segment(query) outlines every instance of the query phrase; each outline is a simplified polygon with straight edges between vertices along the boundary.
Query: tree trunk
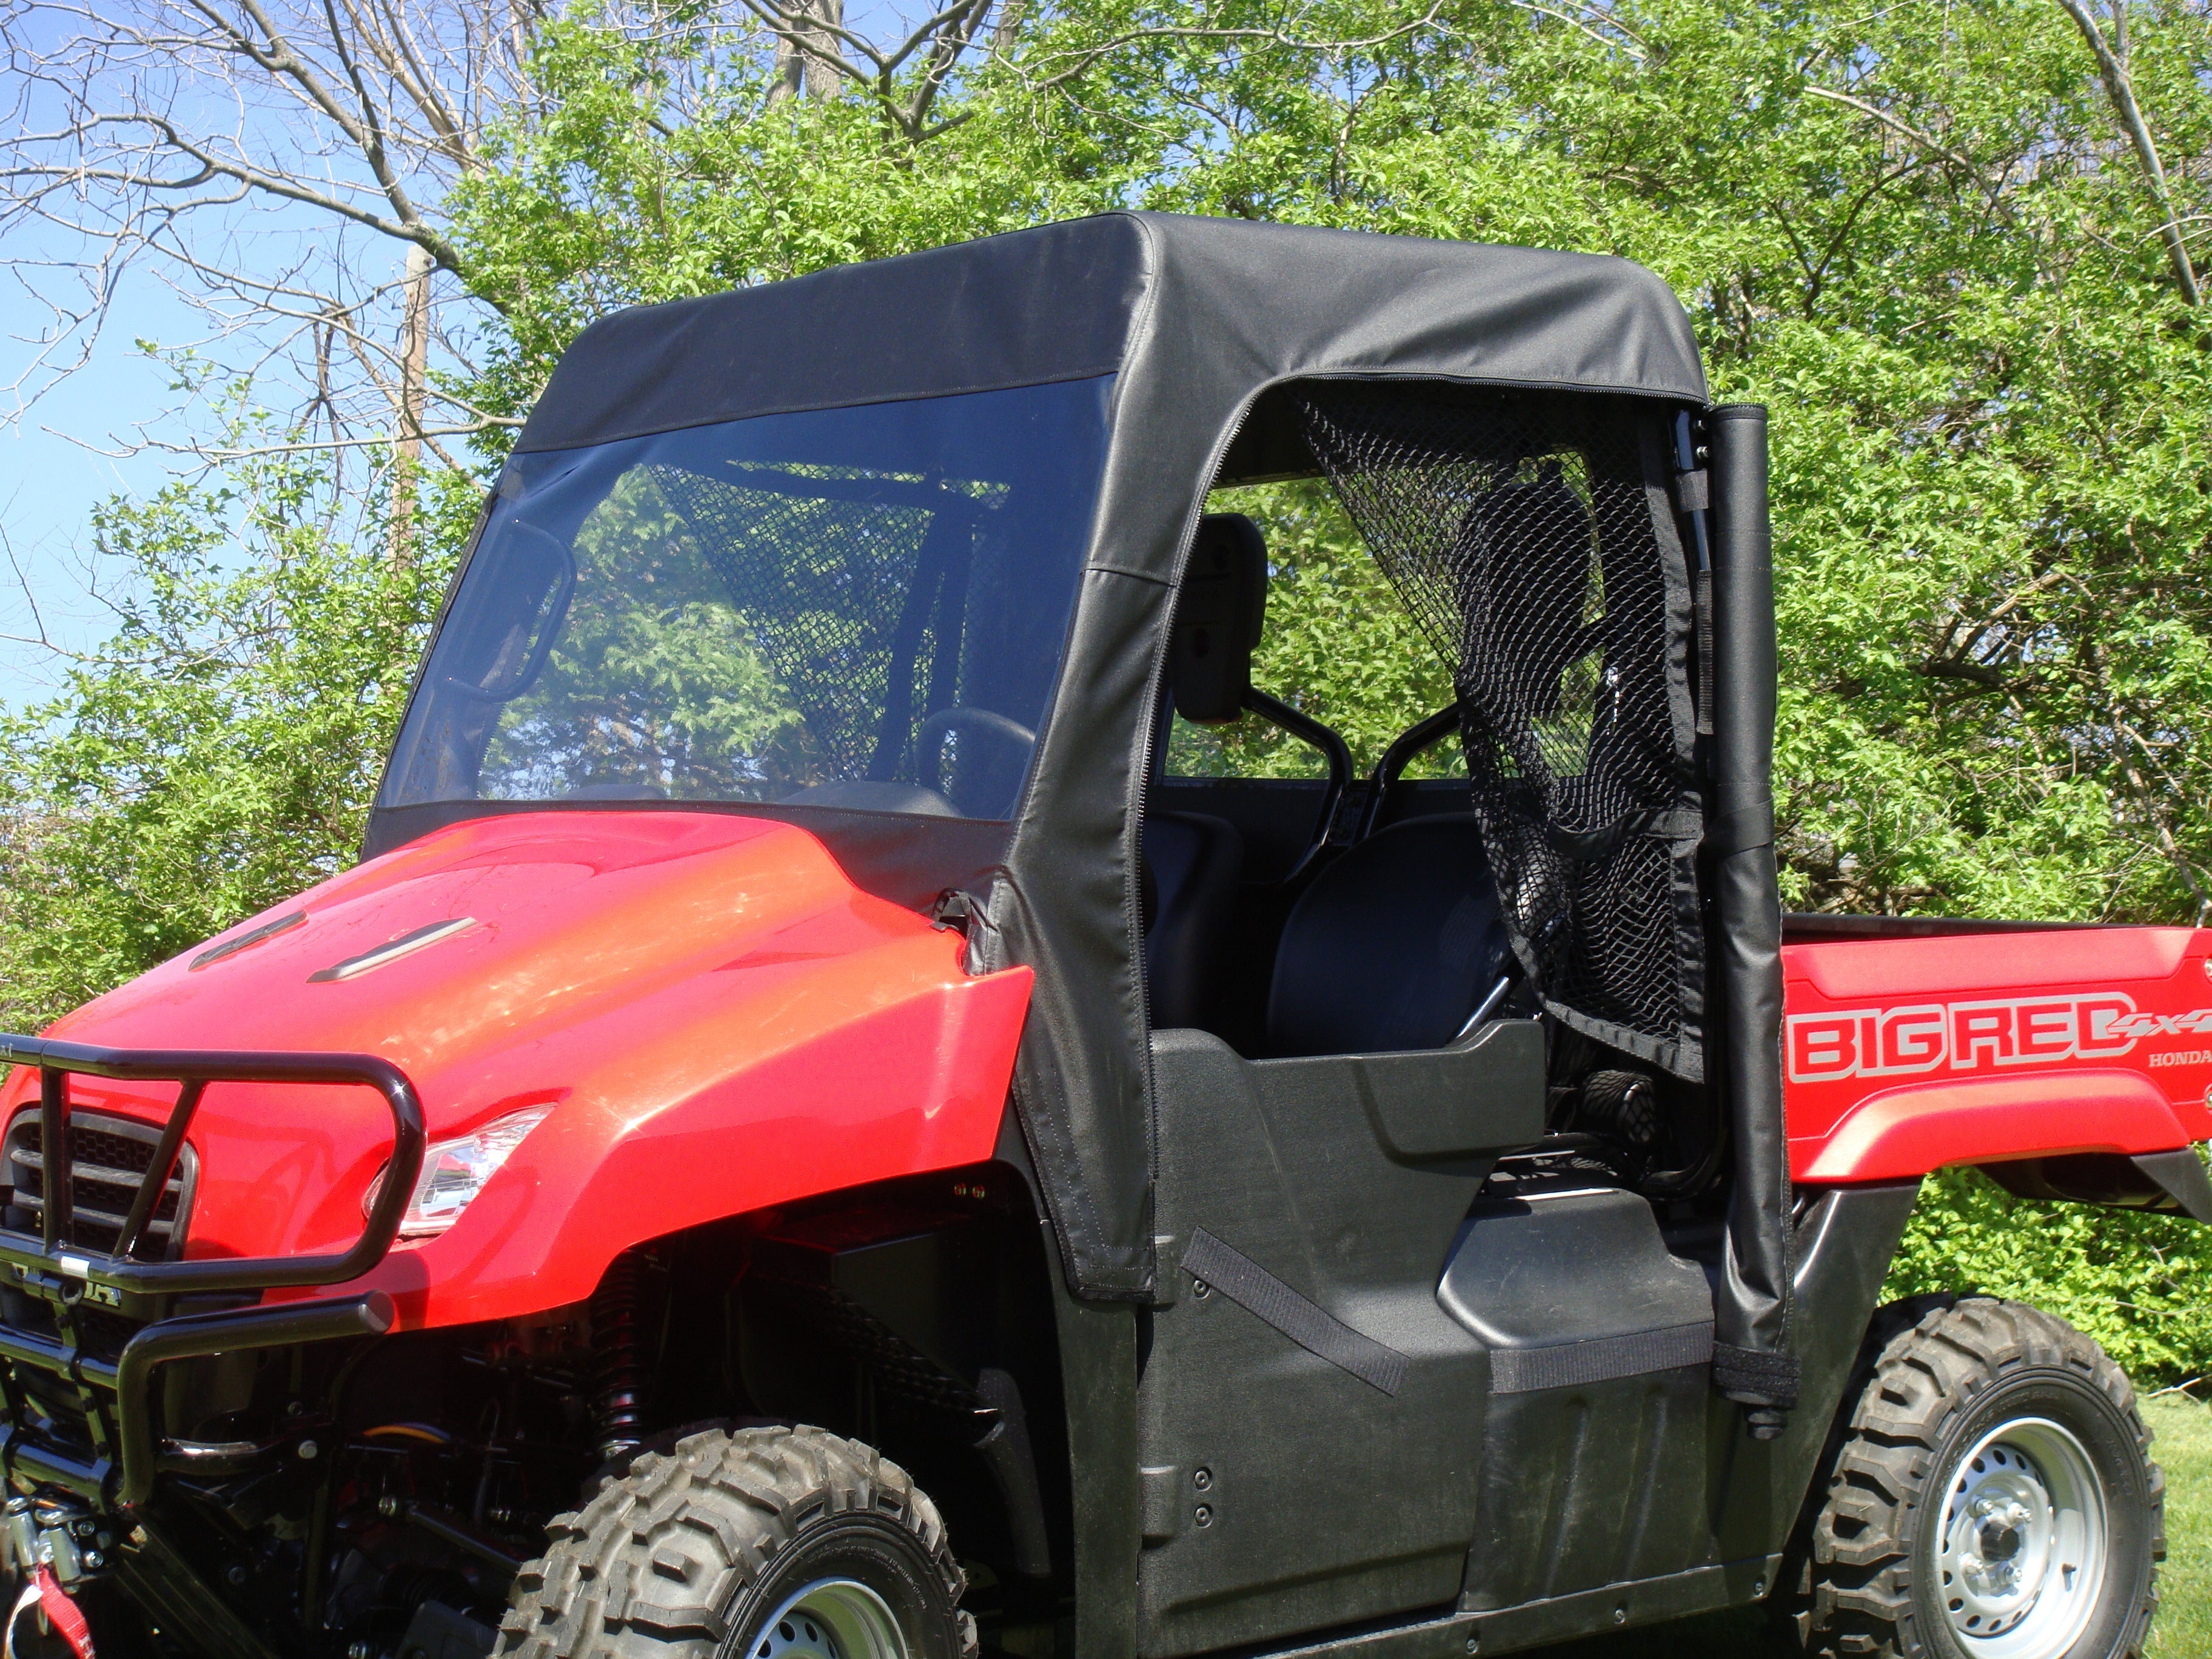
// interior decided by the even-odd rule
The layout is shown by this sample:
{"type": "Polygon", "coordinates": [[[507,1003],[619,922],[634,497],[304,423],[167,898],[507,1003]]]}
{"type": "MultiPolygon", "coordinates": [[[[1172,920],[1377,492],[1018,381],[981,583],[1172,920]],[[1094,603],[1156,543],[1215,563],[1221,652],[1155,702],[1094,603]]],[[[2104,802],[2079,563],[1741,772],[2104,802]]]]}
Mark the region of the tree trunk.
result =
{"type": "Polygon", "coordinates": [[[778,36],[769,102],[775,103],[801,94],[820,100],[836,96],[843,78],[826,60],[842,56],[839,40],[827,28],[805,27],[810,19],[837,28],[843,22],[843,0],[796,0],[796,3],[777,5],[775,9],[788,27],[778,36]]]}
{"type": "Polygon", "coordinates": [[[434,260],[426,249],[415,245],[409,249],[403,289],[404,304],[400,347],[400,376],[397,401],[390,527],[390,556],[394,566],[405,566],[413,556],[429,331],[430,285],[434,260]]]}

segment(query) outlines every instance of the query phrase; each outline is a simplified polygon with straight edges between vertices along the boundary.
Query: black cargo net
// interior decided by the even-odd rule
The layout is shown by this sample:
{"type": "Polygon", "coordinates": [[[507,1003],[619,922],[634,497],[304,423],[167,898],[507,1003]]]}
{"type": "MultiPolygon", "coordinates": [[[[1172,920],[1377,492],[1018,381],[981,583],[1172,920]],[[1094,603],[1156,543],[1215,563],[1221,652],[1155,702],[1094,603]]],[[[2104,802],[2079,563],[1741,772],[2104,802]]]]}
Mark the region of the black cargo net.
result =
{"type": "Polygon", "coordinates": [[[1567,1024],[1692,1080],[1702,1079],[1703,952],[1695,891],[1694,854],[1700,828],[1692,769],[1692,715],[1685,672],[1690,630],[1686,576],[1664,501],[1654,431],[1629,400],[1571,395],[1519,395],[1402,382],[1314,382],[1292,389],[1310,447],[1369,547],[1455,673],[1474,807],[1516,951],[1548,1010],[1567,1024]]]}
{"type": "Polygon", "coordinates": [[[834,775],[888,780],[902,773],[914,718],[953,701],[959,671],[962,611],[976,501],[950,489],[909,485],[901,492],[873,479],[847,483],[825,471],[818,479],[778,472],[772,489],[751,489],[673,466],[652,466],[646,471],[696,537],[699,551],[740,613],[756,621],[755,642],[799,708],[825,769],[834,775]]]}

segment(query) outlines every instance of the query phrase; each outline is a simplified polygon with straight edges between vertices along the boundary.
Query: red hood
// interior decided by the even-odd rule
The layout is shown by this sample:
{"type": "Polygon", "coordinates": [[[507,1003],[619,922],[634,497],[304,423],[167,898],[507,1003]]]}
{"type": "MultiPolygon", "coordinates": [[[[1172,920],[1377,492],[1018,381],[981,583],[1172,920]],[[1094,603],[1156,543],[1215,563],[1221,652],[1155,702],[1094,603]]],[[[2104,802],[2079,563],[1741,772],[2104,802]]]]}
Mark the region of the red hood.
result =
{"type": "MultiPolygon", "coordinates": [[[[389,1058],[415,1081],[434,1141],[531,1104],[556,1104],[493,1187],[527,1178],[582,1203],[591,1172],[661,1135],[714,1133],[708,1159],[725,1170],[752,1125],[775,1125],[776,1164],[787,1169],[806,1133],[835,1124],[839,1168],[805,1173],[800,1192],[988,1153],[1026,998],[1027,973],[969,981],[959,969],[959,937],[855,888],[816,838],[792,825],[733,815],[673,811],[537,813],[479,819],[436,833],[321,884],[88,1004],[50,1028],[52,1036],[108,1047],[356,1051],[389,1058]],[[944,1127],[953,1097],[965,1103],[958,1158],[905,1129],[888,1162],[845,1141],[876,1120],[944,1127]],[[330,973],[419,931],[465,920],[468,925],[365,971],[330,973]],[[988,994],[992,1036],[977,1049],[969,988],[1019,979],[988,994]],[[306,920],[211,961],[214,949],[298,913],[306,920]]],[[[193,1133],[202,1170],[191,1231],[193,1255],[321,1249],[358,1231],[361,1195],[389,1148],[388,1118],[368,1091],[217,1085],[210,1090],[193,1133]]],[[[683,1212],[737,1212],[768,1189],[721,1177],[686,1199],[665,1166],[656,1192],[621,1200],[636,1212],[632,1242],[684,1224],[683,1212]]],[[[174,1089],[74,1079],[79,1106],[163,1116],[174,1089]]],[[[490,1188],[453,1231],[421,1251],[449,1251],[493,1205],[490,1188]]],[[[10,1108],[35,1096],[34,1078],[19,1073],[6,1095],[10,1108]]]]}
{"type": "Polygon", "coordinates": [[[55,1023],[48,1036],[115,1047],[349,1051],[377,1054],[398,1063],[417,1084],[433,1136],[466,1127],[488,1103],[462,1080],[553,1036],[651,1003],[676,982],[725,972],[732,994],[760,979],[744,969],[823,963],[932,935],[922,918],[855,890],[813,836],[781,823],[716,813],[556,813],[485,817],[436,833],[321,884],[161,965],[55,1023]],[[421,930],[465,919],[473,925],[350,978],[315,977],[421,930]],[[306,921],[198,968],[211,950],[297,914],[306,921]]]}

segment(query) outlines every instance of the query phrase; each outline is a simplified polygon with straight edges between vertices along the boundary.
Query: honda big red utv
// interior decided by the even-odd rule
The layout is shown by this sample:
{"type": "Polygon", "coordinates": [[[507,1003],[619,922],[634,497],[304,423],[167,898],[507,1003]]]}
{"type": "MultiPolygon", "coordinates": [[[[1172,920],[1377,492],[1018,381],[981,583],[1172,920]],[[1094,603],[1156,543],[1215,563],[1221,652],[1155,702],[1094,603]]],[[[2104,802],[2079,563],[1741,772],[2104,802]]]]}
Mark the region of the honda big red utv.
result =
{"type": "Polygon", "coordinates": [[[1974,1164],[2022,1194],[2212,1215],[2195,1142],[2212,1134],[2212,933],[1780,915],[1769,777],[1775,702],[1764,410],[1711,405],[1685,313],[1656,278],[1616,259],[1146,215],[1115,215],[609,318],[568,350],[507,462],[431,643],[356,867],[24,1038],[0,1106],[0,1354],[15,1651],[236,1659],[1161,1659],[1200,1653],[1455,1659],[1764,1600],[1814,1652],[1963,1659],[2124,1659],[2142,1649],[2161,1547],[2161,1486],[2128,1382],[2091,1340],[2033,1308],[1969,1295],[1875,1306],[1923,1176],[1974,1164]],[[1370,769],[1301,685],[1253,683],[1274,610],[1386,686],[1425,636],[1433,688],[1370,769]],[[1381,577],[1346,586],[1233,512],[1257,487],[1344,518],[1381,577]]]}

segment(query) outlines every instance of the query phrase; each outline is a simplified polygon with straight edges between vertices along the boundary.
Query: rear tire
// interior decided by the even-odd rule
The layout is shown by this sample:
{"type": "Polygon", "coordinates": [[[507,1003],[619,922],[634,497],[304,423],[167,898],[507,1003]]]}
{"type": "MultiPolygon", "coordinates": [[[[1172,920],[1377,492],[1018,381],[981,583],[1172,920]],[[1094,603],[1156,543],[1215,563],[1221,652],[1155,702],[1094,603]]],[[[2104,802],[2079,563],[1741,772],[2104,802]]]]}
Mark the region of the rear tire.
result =
{"type": "Polygon", "coordinates": [[[2095,1343],[2057,1318],[2020,1303],[1942,1297],[1903,1309],[1853,1405],[1812,1530],[1797,1624],[1809,1651],[1827,1659],[1878,1655],[1897,1659],[2137,1659],[2155,1607],[2155,1565],[2164,1558],[2163,1483],[2128,1379],[2095,1343]]]}
{"type": "Polygon", "coordinates": [[[519,1575],[498,1651],[520,1659],[974,1659],[974,1623],[957,1605],[965,1586],[935,1507],[899,1468],[867,1447],[810,1427],[691,1432],[666,1452],[647,1452],[601,1486],[582,1510],[552,1522],[546,1554],[519,1575]]]}

